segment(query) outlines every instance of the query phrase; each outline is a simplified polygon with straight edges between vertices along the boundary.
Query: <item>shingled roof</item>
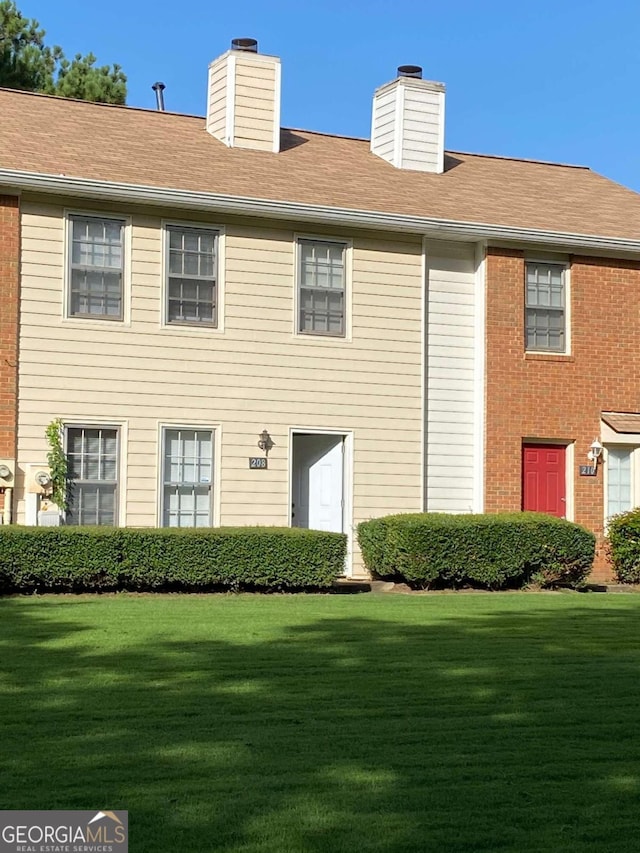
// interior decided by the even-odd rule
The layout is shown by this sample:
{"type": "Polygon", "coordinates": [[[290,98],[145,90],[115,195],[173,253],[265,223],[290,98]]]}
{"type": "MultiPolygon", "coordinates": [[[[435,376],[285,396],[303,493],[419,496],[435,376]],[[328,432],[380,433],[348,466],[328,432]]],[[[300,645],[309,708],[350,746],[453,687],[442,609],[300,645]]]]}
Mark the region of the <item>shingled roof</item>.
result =
{"type": "Polygon", "coordinates": [[[282,151],[275,153],[230,149],[205,131],[205,118],[126,107],[118,107],[0,89],[0,170],[12,170],[157,187],[442,219],[615,238],[640,239],[640,195],[599,175],[587,168],[448,151],[443,175],[396,169],[370,152],[368,141],[299,130],[282,129],[282,151]]]}

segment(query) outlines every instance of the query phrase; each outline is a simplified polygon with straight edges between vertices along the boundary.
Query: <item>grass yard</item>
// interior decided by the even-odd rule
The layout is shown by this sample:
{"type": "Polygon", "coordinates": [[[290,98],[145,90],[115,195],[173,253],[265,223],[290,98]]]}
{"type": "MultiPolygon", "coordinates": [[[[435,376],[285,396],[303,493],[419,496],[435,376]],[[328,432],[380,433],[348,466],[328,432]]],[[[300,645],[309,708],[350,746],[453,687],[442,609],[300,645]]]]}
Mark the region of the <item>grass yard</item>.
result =
{"type": "Polygon", "coordinates": [[[394,596],[122,596],[14,598],[0,601],[1,680],[0,685],[0,808],[129,809],[131,853],[358,853],[362,851],[515,851],[634,853],[640,844],[640,596],[553,594],[394,596]]]}

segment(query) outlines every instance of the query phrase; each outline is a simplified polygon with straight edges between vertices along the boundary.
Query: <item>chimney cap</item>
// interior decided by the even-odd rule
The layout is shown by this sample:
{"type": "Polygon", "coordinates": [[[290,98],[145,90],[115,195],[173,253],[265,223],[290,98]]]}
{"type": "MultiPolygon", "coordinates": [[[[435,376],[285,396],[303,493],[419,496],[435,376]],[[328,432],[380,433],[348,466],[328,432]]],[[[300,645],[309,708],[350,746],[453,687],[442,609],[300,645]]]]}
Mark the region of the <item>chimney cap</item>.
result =
{"type": "Polygon", "coordinates": [[[157,111],[164,111],[165,109],[163,92],[166,87],[164,83],[160,81],[158,81],[153,84],[151,88],[155,93],[156,97],[157,111]]]}
{"type": "Polygon", "coordinates": [[[231,49],[234,50],[257,53],[258,51],[258,43],[256,39],[252,38],[233,38],[231,44],[231,49]]]}
{"type": "Polygon", "coordinates": [[[415,65],[402,65],[397,67],[397,71],[398,77],[407,77],[411,78],[422,79],[422,74],[423,70],[421,66],[415,65]]]}

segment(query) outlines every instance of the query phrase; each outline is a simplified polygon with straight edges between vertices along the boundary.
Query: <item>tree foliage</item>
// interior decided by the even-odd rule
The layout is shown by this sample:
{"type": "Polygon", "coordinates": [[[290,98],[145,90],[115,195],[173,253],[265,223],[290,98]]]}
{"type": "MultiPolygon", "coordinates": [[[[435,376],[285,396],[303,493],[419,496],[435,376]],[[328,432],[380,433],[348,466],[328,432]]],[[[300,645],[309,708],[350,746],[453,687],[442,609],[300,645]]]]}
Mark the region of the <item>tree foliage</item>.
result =
{"type": "Polygon", "coordinates": [[[52,500],[61,510],[65,511],[68,505],[67,498],[67,469],[68,465],[62,442],[64,426],[61,419],[57,418],[48,425],[45,433],[49,448],[47,455],[47,463],[50,469],[50,474],[52,482],[52,500]]]}
{"type": "Polygon", "coordinates": [[[58,95],[89,101],[124,105],[126,97],[126,76],[119,65],[96,66],[96,58],[91,52],[85,55],[79,54],[69,61],[61,47],[45,45],[45,32],[36,20],[25,18],[18,9],[14,0],[0,0],[0,87],[58,95]]]}

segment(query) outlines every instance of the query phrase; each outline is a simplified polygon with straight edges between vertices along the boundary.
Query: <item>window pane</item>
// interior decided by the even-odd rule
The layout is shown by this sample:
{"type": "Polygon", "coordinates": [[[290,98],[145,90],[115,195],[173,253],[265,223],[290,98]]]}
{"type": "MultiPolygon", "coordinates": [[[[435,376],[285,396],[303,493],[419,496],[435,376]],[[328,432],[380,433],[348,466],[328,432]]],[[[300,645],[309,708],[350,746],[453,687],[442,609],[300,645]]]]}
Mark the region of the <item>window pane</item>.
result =
{"type": "Polygon", "coordinates": [[[197,252],[199,249],[199,245],[198,236],[196,232],[186,231],[183,237],[183,250],[190,252],[197,252]]]}
{"type": "Polygon", "coordinates": [[[198,282],[193,280],[169,279],[168,322],[207,323],[212,325],[215,321],[215,291],[213,283],[198,282]]]}
{"type": "Polygon", "coordinates": [[[67,446],[69,491],[66,523],[73,525],[114,525],[116,521],[117,471],[117,430],[112,428],[70,428],[67,429],[67,446]]]}
{"type": "Polygon", "coordinates": [[[206,527],[211,525],[211,496],[213,436],[211,430],[169,429],[164,431],[164,472],[165,482],[163,492],[163,525],[181,527],[206,527]]]}
{"type": "Polygon", "coordinates": [[[530,262],[526,266],[526,286],[525,290],[526,308],[526,349],[562,352],[565,348],[565,299],[564,266],[559,264],[543,264],[530,262]]]}
{"type": "Polygon", "coordinates": [[[72,240],[74,244],[75,257],[79,257],[90,261],[95,258],[121,258],[123,226],[124,222],[117,220],[84,220],[73,216],[72,221],[72,240]]]}
{"type": "Polygon", "coordinates": [[[632,448],[620,448],[608,447],[606,463],[607,467],[607,517],[630,510],[632,505],[631,470],[632,448]]]}
{"type": "Polygon", "coordinates": [[[171,249],[179,249],[183,248],[182,233],[175,229],[171,228],[169,230],[169,245],[171,249]]]}
{"type": "Polygon", "coordinates": [[[563,297],[563,290],[561,286],[552,285],[550,292],[550,303],[553,307],[557,307],[559,308],[563,307],[564,302],[563,297]]]}
{"type": "Polygon", "coordinates": [[[167,289],[167,322],[172,323],[216,325],[217,320],[215,307],[216,293],[216,242],[217,236],[214,232],[202,229],[182,229],[171,225],[169,229],[169,248],[167,289]]]}
{"type": "Polygon", "coordinates": [[[184,275],[198,276],[199,272],[199,262],[198,255],[193,253],[184,253],[184,275]]]}
{"type": "Polygon", "coordinates": [[[124,261],[123,252],[124,223],[118,220],[78,217],[71,217],[71,272],[69,310],[71,315],[84,315],[119,318],[122,313],[122,294],[124,261]]]}
{"type": "Polygon", "coordinates": [[[89,241],[97,241],[102,240],[104,232],[104,226],[103,222],[95,219],[90,219],[85,223],[87,227],[82,229],[84,234],[89,241]]]}
{"type": "Polygon", "coordinates": [[[174,291],[176,290],[176,283],[179,291],[180,297],[186,301],[197,301],[198,297],[198,286],[195,282],[187,281],[179,281],[181,282],[174,283],[174,291]]]}
{"type": "Polygon", "coordinates": [[[200,252],[210,254],[208,255],[213,255],[215,251],[215,235],[211,232],[206,232],[204,231],[200,233],[200,252]]]}
{"type": "Polygon", "coordinates": [[[564,342],[564,313],[551,309],[536,308],[536,309],[528,308],[526,312],[526,344],[528,350],[538,350],[563,351],[565,347],[564,342]]]}
{"type": "Polygon", "coordinates": [[[344,245],[332,243],[318,242],[302,240],[299,245],[300,258],[298,296],[300,310],[299,323],[299,331],[319,334],[344,335],[344,245]]]}
{"type": "Polygon", "coordinates": [[[208,278],[213,278],[214,272],[214,260],[213,253],[209,255],[201,255],[199,259],[199,269],[198,273],[201,277],[208,278]]]}
{"type": "Polygon", "coordinates": [[[550,304],[550,292],[548,286],[544,283],[539,283],[537,290],[537,305],[544,307],[548,307],[550,304]]]}
{"type": "Polygon", "coordinates": [[[538,303],[537,295],[538,293],[537,288],[535,284],[527,284],[527,299],[526,301],[528,306],[536,306],[538,303]]]}

